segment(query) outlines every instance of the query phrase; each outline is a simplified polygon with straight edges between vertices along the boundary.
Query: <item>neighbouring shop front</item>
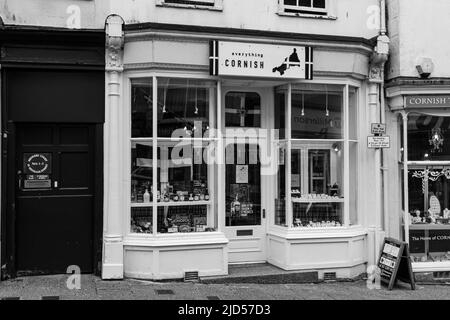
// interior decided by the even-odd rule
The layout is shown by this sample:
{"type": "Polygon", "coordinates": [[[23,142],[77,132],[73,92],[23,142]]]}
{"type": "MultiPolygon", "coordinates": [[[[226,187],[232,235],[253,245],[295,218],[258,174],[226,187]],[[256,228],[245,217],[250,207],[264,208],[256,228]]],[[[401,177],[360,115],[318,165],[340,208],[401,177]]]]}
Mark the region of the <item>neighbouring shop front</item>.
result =
{"type": "Polygon", "coordinates": [[[415,85],[405,89],[407,84],[400,83],[394,93],[393,87],[388,89],[391,101],[391,107],[398,121],[398,139],[400,147],[397,154],[399,161],[399,177],[402,181],[401,188],[402,192],[401,223],[404,239],[409,242],[414,272],[434,272],[434,278],[445,277],[450,269],[450,151],[448,143],[449,139],[450,117],[450,97],[447,86],[442,81],[434,84],[432,79],[419,88],[415,85]]]}
{"type": "Polygon", "coordinates": [[[123,39],[123,44],[110,46],[109,50],[123,47],[123,52],[107,63],[107,75],[106,132],[116,132],[106,141],[105,166],[119,168],[105,180],[105,254],[103,262],[103,278],[129,277],[155,279],[226,275],[230,264],[268,262],[286,270],[316,270],[320,276],[353,277],[366,271],[369,243],[367,226],[371,220],[370,187],[363,182],[371,176],[372,156],[363,141],[370,124],[366,119],[367,77],[371,44],[365,39],[323,37],[319,40],[312,35],[289,35],[264,32],[156,24],[124,25],[119,18],[109,22],[124,26],[124,33],[110,31],[109,36],[123,39]],[[356,54],[359,59],[346,59],[356,54]]]}
{"type": "Polygon", "coordinates": [[[104,83],[104,31],[59,30],[34,27],[0,26],[1,58],[1,126],[2,130],[1,187],[1,273],[3,279],[24,275],[50,274],[72,272],[99,273],[102,256],[103,161],[104,83]]]}

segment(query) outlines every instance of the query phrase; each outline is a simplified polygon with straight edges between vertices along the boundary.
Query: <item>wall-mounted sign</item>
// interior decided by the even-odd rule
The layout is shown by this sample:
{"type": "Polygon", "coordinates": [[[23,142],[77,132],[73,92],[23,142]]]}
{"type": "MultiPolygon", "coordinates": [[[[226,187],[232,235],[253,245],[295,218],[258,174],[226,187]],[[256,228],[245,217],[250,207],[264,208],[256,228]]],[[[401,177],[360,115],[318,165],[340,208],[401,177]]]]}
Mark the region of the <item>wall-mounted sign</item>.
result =
{"type": "Polygon", "coordinates": [[[450,107],[450,95],[416,95],[414,96],[407,96],[405,102],[405,108],[427,108],[446,107],[450,107]]]}
{"type": "Polygon", "coordinates": [[[23,170],[25,174],[36,175],[50,174],[52,171],[52,153],[23,153],[23,170]]]}
{"type": "Polygon", "coordinates": [[[227,76],[258,77],[285,79],[312,79],[313,73],[313,49],[309,47],[290,45],[277,45],[222,41],[211,41],[210,46],[210,71],[211,75],[227,76]]]}
{"type": "Polygon", "coordinates": [[[379,149],[390,148],[390,137],[388,136],[369,136],[368,139],[368,148],[373,149],[379,149]]]}
{"type": "Polygon", "coordinates": [[[372,123],[371,126],[371,133],[375,135],[381,135],[386,133],[386,124],[378,123],[372,123]]]}

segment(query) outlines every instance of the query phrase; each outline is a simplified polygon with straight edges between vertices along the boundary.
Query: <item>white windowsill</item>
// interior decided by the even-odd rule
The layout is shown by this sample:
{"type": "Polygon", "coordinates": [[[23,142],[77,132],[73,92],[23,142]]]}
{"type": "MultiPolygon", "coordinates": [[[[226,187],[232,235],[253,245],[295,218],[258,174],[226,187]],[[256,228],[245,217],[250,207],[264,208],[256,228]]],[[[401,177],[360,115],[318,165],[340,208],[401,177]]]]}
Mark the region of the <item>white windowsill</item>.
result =
{"type": "Polygon", "coordinates": [[[223,11],[223,6],[209,6],[201,5],[187,4],[167,3],[157,3],[156,6],[159,7],[169,7],[176,8],[195,9],[203,10],[218,11],[223,11]]]}
{"type": "Polygon", "coordinates": [[[332,15],[320,15],[316,14],[296,13],[292,13],[281,11],[280,11],[276,13],[280,16],[296,17],[301,18],[319,19],[326,20],[337,20],[337,17],[332,15]]]}

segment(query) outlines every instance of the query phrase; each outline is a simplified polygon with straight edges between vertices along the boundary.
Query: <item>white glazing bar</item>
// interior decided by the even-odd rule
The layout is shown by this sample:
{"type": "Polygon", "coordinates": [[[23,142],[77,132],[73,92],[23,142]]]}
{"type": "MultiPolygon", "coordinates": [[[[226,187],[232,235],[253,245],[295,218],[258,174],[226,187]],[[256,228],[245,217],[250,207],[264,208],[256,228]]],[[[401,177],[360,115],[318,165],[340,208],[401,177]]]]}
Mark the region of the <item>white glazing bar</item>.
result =
{"type": "Polygon", "coordinates": [[[152,154],[152,176],[153,174],[152,181],[153,190],[152,199],[152,221],[153,225],[152,229],[153,231],[153,235],[157,235],[157,192],[158,188],[157,181],[158,163],[157,154],[157,118],[158,114],[157,105],[157,89],[158,82],[157,84],[157,79],[154,75],[152,78],[152,113],[153,119],[152,127],[153,125],[152,136],[153,143],[152,154]]]}
{"type": "Polygon", "coordinates": [[[404,152],[403,150],[404,164],[403,168],[404,170],[403,174],[404,184],[404,225],[405,237],[404,241],[409,242],[409,203],[408,180],[408,114],[405,112],[402,113],[403,121],[403,140],[404,138],[403,144],[404,152]]]}
{"type": "Polygon", "coordinates": [[[344,170],[343,174],[344,180],[344,225],[349,227],[350,221],[349,207],[350,201],[349,202],[350,191],[350,169],[350,163],[349,154],[350,156],[349,147],[349,87],[348,83],[344,88],[343,102],[344,104],[343,116],[344,120],[344,170]]]}
{"type": "Polygon", "coordinates": [[[286,184],[286,213],[287,215],[286,220],[289,229],[293,224],[293,206],[291,194],[291,153],[292,145],[291,138],[292,134],[291,131],[292,127],[291,123],[292,103],[292,85],[290,82],[287,89],[287,100],[286,107],[287,105],[285,125],[286,129],[286,138],[287,142],[286,147],[286,160],[285,158],[286,176],[285,182],[286,184]]]}
{"type": "MultiPolygon", "coordinates": [[[[207,162],[208,161],[207,167],[208,173],[207,186],[210,199],[215,199],[215,182],[216,178],[215,167],[215,163],[211,158],[211,152],[208,152],[207,162]]],[[[216,100],[216,92],[215,88],[209,88],[208,92],[209,94],[209,128],[215,128],[214,122],[215,113],[217,109],[216,100]]],[[[209,227],[213,227],[216,228],[218,225],[216,210],[215,205],[208,205],[208,219],[207,223],[209,227]]],[[[211,141],[207,146],[208,150],[215,149],[214,147],[215,141],[211,141]]],[[[213,137],[213,130],[209,130],[208,134],[205,138],[209,139],[213,137]]]]}
{"type": "Polygon", "coordinates": [[[218,179],[217,188],[218,220],[218,231],[224,232],[225,226],[225,180],[224,149],[223,151],[224,145],[222,130],[222,84],[220,80],[217,83],[217,126],[216,134],[218,139],[217,146],[216,154],[217,158],[218,179]]]}

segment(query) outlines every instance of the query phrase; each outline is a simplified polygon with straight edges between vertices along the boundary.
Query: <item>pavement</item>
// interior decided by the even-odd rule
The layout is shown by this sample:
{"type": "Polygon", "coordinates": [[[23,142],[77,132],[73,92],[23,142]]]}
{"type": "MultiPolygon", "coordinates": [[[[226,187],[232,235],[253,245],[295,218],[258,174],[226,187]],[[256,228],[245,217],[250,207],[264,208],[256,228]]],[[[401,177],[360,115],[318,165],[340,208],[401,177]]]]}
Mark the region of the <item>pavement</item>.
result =
{"type": "Polygon", "coordinates": [[[67,286],[68,275],[57,275],[53,276],[42,276],[24,277],[0,282],[0,300],[7,300],[19,299],[24,300],[254,300],[398,300],[450,300],[450,285],[446,284],[436,285],[417,285],[417,289],[413,291],[404,283],[389,292],[384,286],[380,289],[368,289],[365,280],[350,282],[326,282],[311,284],[262,284],[238,283],[216,284],[212,283],[156,282],[128,279],[117,281],[104,281],[93,275],[82,275],[80,279],[80,289],[73,288],[78,282],[69,281],[71,289],[67,286]]]}

